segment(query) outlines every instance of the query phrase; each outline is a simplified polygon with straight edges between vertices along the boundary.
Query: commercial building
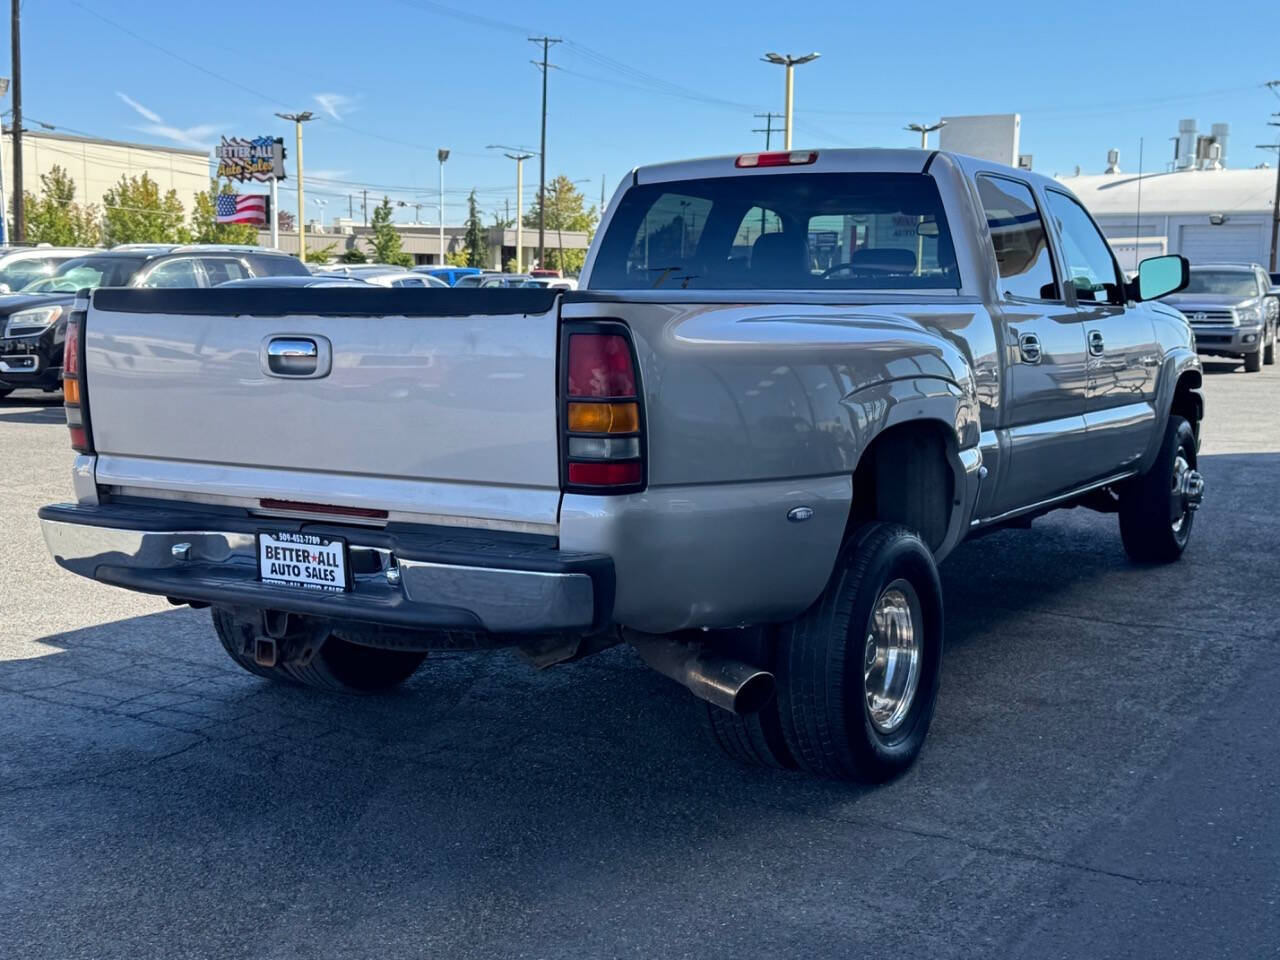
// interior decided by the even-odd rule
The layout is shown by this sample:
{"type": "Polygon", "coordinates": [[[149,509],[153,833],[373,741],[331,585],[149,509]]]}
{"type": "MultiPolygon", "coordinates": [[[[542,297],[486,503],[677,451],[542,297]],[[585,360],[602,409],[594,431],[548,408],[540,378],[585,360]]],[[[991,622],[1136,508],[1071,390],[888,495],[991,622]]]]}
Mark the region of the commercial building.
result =
{"type": "MultiPolygon", "coordinates": [[[[372,254],[372,230],[347,218],[339,218],[321,230],[317,221],[307,224],[306,242],[309,256],[327,250],[330,257],[339,258],[349,250],[358,249],[367,255],[372,254]]],[[[412,256],[417,264],[440,264],[444,259],[441,253],[439,227],[435,225],[396,224],[404,252],[412,256]]],[[[516,230],[492,227],[487,229],[487,249],[485,267],[499,271],[516,256],[516,230]]],[[[545,250],[586,250],[591,240],[586,232],[547,230],[545,236],[545,250]]],[[[444,254],[461,252],[464,248],[466,228],[460,225],[444,227],[444,254]]],[[[537,257],[537,228],[524,228],[523,233],[523,264],[526,270],[535,264],[537,257]]],[[[296,254],[299,249],[298,233],[281,231],[279,239],[280,247],[284,252],[296,254]]],[[[270,231],[262,230],[259,241],[267,246],[270,242],[270,231]]]]}
{"type": "MultiPolygon", "coordinates": [[[[104,196],[124,175],[135,177],[145,173],[157,183],[162,194],[171,189],[175,190],[184,207],[189,210],[195,194],[209,189],[210,157],[207,151],[126,142],[23,129],[24,189],[39,196],[42,176],[56,166],[63,168],[75,183],[77,202],[104,206],[104,196]]],[[[4,184],[8,218],[11,223],[12,196],[15,189],[12,132],[5,128],[2,139],[4,184]]]]}
{"type": "Polygon", "coordinates": [[[1228,166],[1229,130],[1225,124],[1215,124],[1207,137],[1198,133],[1193,119],[1180,122],[1177,155],[1166,169],[1139,175],[1121,170],[1119,152],[1109,151],[1107,170],[1102,174],[1059,177],[1092,212],[1127,270],[1135,269],[1137,259],[1163,252],[1182,254],[1193,263],[1215,261],[1269,264],[1277,172],[1268,166],[1234,169],[1228,166]]]}

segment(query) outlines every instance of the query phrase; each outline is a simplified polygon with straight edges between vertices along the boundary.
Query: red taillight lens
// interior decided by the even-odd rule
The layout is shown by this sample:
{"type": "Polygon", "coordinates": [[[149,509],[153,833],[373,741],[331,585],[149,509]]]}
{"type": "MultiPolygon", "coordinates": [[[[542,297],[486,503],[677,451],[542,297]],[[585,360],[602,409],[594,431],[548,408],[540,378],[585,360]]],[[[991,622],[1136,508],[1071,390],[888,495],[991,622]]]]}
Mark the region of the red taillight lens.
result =
{"type": "Polygon", "coordinates": [[[561,405],[563,472],[565,487],[595,494],[632,492],[643,488],[645,479],[643,425],[636,364],[629,336],[620,323],[608,321],[566,324],[561,405]]]}
{"type": "Polygon", "coordinates": [[[82,454],[92,454],[94,450],[88,416],[86,385],[83,378],[82,360],[83,356],[83,324],[85,315],[82,309],[73,312],[68,322],[65,333],[63,364],[63,381],[65,413],[73,449],[82,454]]]}
{"type": "Polygon", "coordinates": [[[625,337],[618,334],[592,334],[576,333],[570,335],[568,355],[568,393],[573,398],[608,398],[631,397],[636,395],[635,376],[629,345],[625,337]]]}

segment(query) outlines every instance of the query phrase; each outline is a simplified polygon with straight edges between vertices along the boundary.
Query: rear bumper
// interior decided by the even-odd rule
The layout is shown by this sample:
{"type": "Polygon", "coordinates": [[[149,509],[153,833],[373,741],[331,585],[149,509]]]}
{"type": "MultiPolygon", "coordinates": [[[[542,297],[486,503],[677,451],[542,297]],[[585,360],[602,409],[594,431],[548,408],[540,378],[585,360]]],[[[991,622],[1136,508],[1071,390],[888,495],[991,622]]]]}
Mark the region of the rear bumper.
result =
{"type": "Polygon", "coordinates": [[[44,507],[38,512],[47,545],[58,565],[82,576],[129,589],[184,600],[278,610],[337,620],[373,623],[406,628],[481,630],[496,634],[589,631],[608,624],[613,609],[614,574],[612,561],[605,555],[561,552],[549,538],[485,533],[481,536],[442,528],[376,529],[120,505],[84,506],[61,504],[44,507]],[[344,537],[349,545],[353,589],[344,593],[326,593],[264,584],[258,577],[256,535],[261,529],[301,531],[344,537]]]}

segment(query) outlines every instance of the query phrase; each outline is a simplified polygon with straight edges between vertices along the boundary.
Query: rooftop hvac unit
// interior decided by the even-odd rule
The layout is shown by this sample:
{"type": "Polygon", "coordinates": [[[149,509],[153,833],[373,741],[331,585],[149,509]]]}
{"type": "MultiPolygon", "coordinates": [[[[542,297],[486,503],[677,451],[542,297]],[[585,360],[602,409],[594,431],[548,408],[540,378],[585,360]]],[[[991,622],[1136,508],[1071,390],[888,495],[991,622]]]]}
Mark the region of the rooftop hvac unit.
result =
{"type": "Polygon", "coordinates": [[[1119,174],[1121,171],[1118,165],[1119,161],[1119,151],[1113,148],[1107,152],[1107,167],[1105,171],[1106,174],[1119,174]]]}

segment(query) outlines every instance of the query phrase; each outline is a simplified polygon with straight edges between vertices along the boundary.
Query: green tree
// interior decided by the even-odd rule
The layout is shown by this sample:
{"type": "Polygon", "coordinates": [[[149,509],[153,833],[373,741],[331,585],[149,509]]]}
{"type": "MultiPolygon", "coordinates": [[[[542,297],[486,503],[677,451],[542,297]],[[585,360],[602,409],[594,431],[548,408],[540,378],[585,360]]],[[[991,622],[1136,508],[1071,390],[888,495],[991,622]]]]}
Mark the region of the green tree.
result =
{"type": "Polygon", "coordinates": [[[210,179],[210,190],[195,194],[190,225],[192,241],[198,243],[241,244],[257,244],[259,239],[258,228],[248,224],[219,224],[216,218],[216,199],[219,194],[234,194],[236,190],[228,179],[219,187],[217,179],[210,179]]]}
{"type": "MultiPolygon", "coordinates": [[[[585,260],[585,250],[563,250],[563,232],[569,231],[586,233],[589,242],[599,221],[599,213],[594,205],[588,206],[585,197],[565,175],[559,175],[546,186],[546,213],[545,228],[547,232],[555,231],[557,239],[556,247],[548,250],[544,266],[574,275],[580,271],[585,260]]],[[[537,229],[543,198],[537,197],[524,218],[524,227],[537,229]]]]}
{"type": "Polygon", "coordinates": [[[375,262],[408,266],[413,264],[412,256],[403,252],[401,238],[392,221],[392,206],[388,197],[384,197],[383,201],[375,208],[371,219],[372,237],[370,241],[375,262]]]}
{"type": "Polygon", "coordinates": [[[469,216],[466,222],[465,243],[467,254],[467,266],[481,268],[486,265],[488,250],[487,232],[483,226],[474,188],[468,199],[469,216]]]}
{"type": "Polygon", "coordinates": [[[190,242],[190,233],[184,224],[185,212],[175,190],[171,189],[162,195],[157,183],[144,172],[140,177],[122,176],[119,182],[104,194],[105,219],[104,240],[111,246],[123,243],[179,243],[190,242]]]}
{"type": "Polygon", "coordinates": [[[75,201],[76,186],[65,170],[55,164],[47,174],[41,175],[41,193],[38,199],[30,192],[24,192],[26,216],[26,239],[34,243],[46,243],[58,246],[93,246],[101,241],[100,212],[94,204],[81,205],[75,201]]]}
{"type": "Polygon", "coordinates": [[[351,264],[362,264],[368,262],[368,256],[358,247],[351,247],[345,251],[339,258],[342,263],[351,264]]]}
{"type": "Polygon", "coordinates": [[[308,262],[320,265],[331,263],[338,243],[334,242],[316,250],[308,250],[308,262]]]}

